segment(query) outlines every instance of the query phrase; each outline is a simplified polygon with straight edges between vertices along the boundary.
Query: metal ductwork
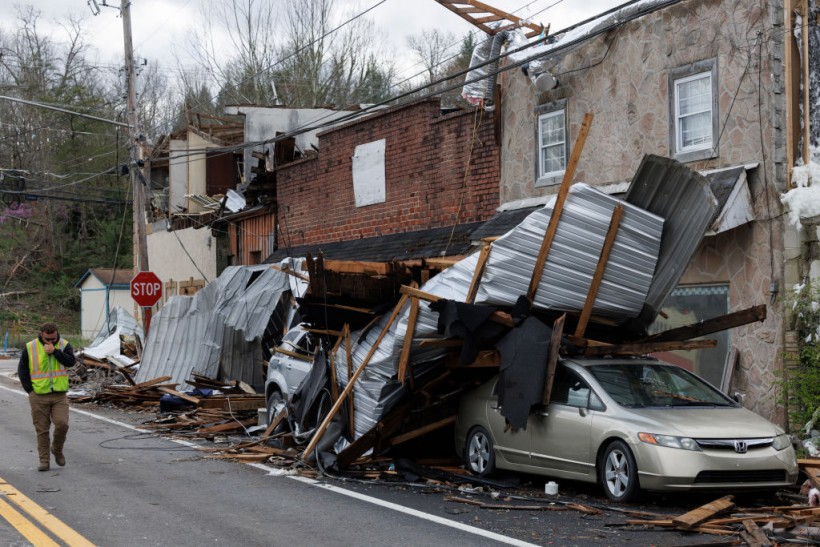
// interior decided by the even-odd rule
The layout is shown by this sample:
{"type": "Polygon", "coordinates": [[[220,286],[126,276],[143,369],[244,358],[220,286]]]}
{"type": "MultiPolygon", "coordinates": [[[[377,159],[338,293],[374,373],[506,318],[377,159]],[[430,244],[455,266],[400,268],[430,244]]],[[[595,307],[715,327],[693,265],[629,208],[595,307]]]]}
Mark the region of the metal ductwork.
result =
{"type": "Polygon", "coordinates": [[[509,39],[509,32],[503,31],[496,34],[493,39],[489,57],[492,61],[488,66],[489,74],[485,84],[484,98],[485,97],[484,107],[486,111],[493,111],[495,107],[494,101],[495,93],[495,87],[497,79],[497,68],[499,64],[499,57],[502,47],[506,44],[509,39]]]}

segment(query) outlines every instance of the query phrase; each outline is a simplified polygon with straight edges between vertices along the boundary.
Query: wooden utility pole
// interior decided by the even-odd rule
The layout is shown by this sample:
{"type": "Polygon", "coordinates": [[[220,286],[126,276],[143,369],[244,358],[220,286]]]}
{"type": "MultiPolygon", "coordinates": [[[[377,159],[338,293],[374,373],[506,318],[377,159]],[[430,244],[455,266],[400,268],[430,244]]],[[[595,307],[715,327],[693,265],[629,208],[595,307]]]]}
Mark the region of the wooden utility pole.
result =
{"type": "MultiPolygon", "coordinates": [[[[129,133],[129,170],[133,193],[133,254],[134,276],[143,271],[149,271],[146,233],[144,179],[137,175],[142,166],[143,154],[141,142],[145,139],[139,130],[137,110],[136,89],[136,74],[133,50],[130,11],[130,0],[121,0],[121,14],[123,22],[125,67],[126,77],[127,100],[126,104],[129,133]]],[[[150,320],[150,308],[146,308],[142,314],[143,330],[147,333],[150,320]]],[[[137,318],[142,309],[135,305],[137,318]]]]}
{"type": "Polygon", "coordinates": [[[127,101],[126,105],[129,134],[128,144],[130,161],[129,170],[133,192],[133,241],[134,249],[133,258],[135,275],[140,272],[149,270],[147,250],[145,212],[145,200],[144,185],[137,172],[141,167],[143,157],[141,143],[144,139],[139,130],[137,111],[136,88],[136,75],[133,50],[130,11],[130,0],[121,0],[121,14],[123,22],[127,101]]]}

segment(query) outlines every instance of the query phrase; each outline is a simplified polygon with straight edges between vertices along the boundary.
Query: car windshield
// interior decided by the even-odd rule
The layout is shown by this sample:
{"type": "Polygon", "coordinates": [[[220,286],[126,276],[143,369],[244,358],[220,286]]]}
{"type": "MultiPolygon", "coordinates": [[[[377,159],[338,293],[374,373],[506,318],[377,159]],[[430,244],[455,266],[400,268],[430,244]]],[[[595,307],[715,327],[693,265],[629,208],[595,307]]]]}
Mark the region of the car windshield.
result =
{"type": "Polygon", "coordinates": [[[657,363],[614,363],[587,367],[606,392],[619,404],[629,407],[685,407],[708,406],[737,406],[735,402],[693,374],[679,367],[657,363]]]}

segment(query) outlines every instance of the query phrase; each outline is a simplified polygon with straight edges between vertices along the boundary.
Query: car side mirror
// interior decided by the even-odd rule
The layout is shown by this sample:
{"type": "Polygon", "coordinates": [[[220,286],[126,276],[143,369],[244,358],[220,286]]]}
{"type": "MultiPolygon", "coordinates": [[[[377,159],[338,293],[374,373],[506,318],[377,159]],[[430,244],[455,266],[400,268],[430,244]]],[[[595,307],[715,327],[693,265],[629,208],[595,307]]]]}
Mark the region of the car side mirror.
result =
{"type": "Polygon", "coordinates": [[[745,400],[746,394],[738,392],[735,392],[731,397],[734,401],[741,405],[743,405],[745,400]]]}

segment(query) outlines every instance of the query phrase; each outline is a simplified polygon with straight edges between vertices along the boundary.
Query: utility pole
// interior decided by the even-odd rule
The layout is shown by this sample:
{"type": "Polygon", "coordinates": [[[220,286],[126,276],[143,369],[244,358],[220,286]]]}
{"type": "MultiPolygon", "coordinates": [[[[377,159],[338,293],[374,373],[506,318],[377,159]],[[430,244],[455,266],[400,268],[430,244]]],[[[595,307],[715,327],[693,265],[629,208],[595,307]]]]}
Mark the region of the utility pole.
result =
{"type": "MultiPolygon", "coordinates": [[[[121,14],[123,22],[127,98],[126,106],[129,131],[129,170],[133,193],[133,250],[134,272],[135,276],[141,272],[149,270],[146,233],[144,178],[138,177],[138,170],[142,168],[143,152],[141,143],[144,139],[139,130],[137,111],[136,88],[136,75],[133,50],[130,11],[130,0],[121,0],[121,14]]],[[[144,332],[147,332],[150,321],[150,308],[146,308],[142,318],[144,332]]]]}
{"type": "Polygon", "coordinates": [[[144,186],[137,174],[142,165],[143,155],[141,143],[144,139],[139,130],[137,111],[136,90],[136,75],[133,51],[130,11],[130,0],[121,0],[121,14],[123,23],[127,99],[126,105],[129,130],[129,150],[130,164],[129,169],[133,191],[134,273],[149,271],[145,222],[145,201],[144,186]]]}
{"type": "MultiPolygon", "coordinates": [[[[142,142],[144,138],[139,129],[139,121],[137,117],[137,74],[134,64],[134,46],[131,37],[131,0],[121,0],[120,11],[122,18],[122,31],[125,42],[125,78],[128,95],[126,101],[128,128],[128,155],[131,160],[128,171],[131,177],[131,186],[134,191],[134,274],[135,278],[141,272],[149,271],[148,264],[148,244],[145,232],[145,177],[138,176],[139,171],[142,167],[142,142]]],[[[148,329],[151,323],[151,308],[136,308],[142,310],[142,326],[144,334],[148,334],[148,329]]]]}

